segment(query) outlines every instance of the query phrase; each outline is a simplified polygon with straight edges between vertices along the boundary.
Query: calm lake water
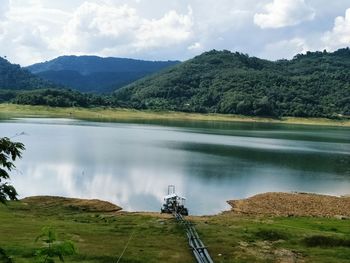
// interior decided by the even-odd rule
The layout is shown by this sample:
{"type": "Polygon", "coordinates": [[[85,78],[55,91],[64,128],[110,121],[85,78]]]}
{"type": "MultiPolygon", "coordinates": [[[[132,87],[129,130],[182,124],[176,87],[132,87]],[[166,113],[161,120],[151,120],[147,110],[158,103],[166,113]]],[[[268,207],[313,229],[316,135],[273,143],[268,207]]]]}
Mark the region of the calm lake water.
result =
{"type": "Polygon", "coordinates": [[[258,193],[273,191],[300,191],[339,195],[350,194],[350,128],[314,127],[271,124],[203,122],[183,123],[179,122],[144,124],[112,123],[104,123],[62,119],[34,119],[0,120],[0,137],[10,137],[24,133],[12,139],[25,143],[26,149],[22,159],[17,162],[17,170],[12,172],[12,182],[22,197],[34,195],[57,195],[71,197],[107,199],[129,211],[159,211],[168,185],[174,184],[178,193],[186,197],[190,213],[195,214],[214,214],[229,208],[225,201],[231,199],[245,198],[258,193]]]}

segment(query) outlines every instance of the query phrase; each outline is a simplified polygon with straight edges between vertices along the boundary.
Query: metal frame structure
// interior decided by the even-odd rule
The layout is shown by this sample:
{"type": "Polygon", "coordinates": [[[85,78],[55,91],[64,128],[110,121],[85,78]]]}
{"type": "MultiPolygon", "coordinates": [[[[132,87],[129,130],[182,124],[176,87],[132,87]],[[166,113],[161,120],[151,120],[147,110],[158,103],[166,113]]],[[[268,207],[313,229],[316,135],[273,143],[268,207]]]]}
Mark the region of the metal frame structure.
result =
{"type": "Polygon", "coordinates": [[[178,213],[182,215],[187,216],[188,214],[188,210],[185,206],[185,204],[186,198],[180,196],[175,193],[175,186],[173,185],[169,185],[168,188],[168,195],[164,197],[164,203],[162,208],[161,209],[161,213],[170,213],[168,214],[178,213]]]}

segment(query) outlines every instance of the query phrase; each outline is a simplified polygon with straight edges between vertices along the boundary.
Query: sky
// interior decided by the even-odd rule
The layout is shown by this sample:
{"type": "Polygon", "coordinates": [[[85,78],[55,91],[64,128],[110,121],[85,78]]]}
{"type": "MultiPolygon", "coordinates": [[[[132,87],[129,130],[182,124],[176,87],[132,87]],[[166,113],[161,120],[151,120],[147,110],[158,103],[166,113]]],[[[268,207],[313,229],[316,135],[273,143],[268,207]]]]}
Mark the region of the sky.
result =
{"type": "Polygon", "coordinates": [[[331,51],[350,45],[350,0],[177,0],[61,0],[57,1],[47,0],[0,0],[0,56],[6,56],[9,61],[24,66],[52,59],[61,55],[90,55],[124,57],[152,60],[185,60],[212,49],[236,51],[271,60],[290,58],[299,53],[324,49],[331,51]]]}

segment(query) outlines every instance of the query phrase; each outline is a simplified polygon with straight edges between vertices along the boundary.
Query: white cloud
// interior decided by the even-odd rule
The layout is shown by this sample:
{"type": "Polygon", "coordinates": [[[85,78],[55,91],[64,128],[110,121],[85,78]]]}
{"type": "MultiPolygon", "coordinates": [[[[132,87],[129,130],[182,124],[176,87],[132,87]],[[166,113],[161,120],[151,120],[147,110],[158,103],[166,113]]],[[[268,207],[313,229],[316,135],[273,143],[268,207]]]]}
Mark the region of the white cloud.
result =
{"type": "Polygon", "coordinates": [[[349,0],[339,0],[335,1],[323,0],[180,0],[173,1],[153,0],[64,0],[57,1],[46,0],[0,0],[0,56],[6,55],[11,62],[25,65],[50,59],[62,55],[77,54],[75,55],[90,54],[105,56],[117,56],[156,60],[179,59],[187,59],[211,49],[226,49],[274,59],[292,56],[309,48],[316,49],[334,49],[348,45],[350,41],[348,27],[350,14],[337,18],[334,24],[335,17],[342,15],[349,6],[349,0]],[[283,28],[280,30],[264,30],[267,28],[283,28]]]}
{"type": "MultiPolygon", "coordinates": [[[[11,62],[18,63],[22,65],[27,65],[31,63],[41,61],[53,56],[55,52],[49,48],[49,44],[54,36],[60,33],[62,25],[70,15],[66,12],[60,10],[49,8],[45,8],[40,4],[40,0],[27,0],[28,5],[24,5],[23,1],[11,0],[5,16],[0,22],[0,38],[1,56],[7,56],[11,62]]],[[[0,8],[3,8],[2,4],[0,8]]]]}
{"type": "Polygon", "coordinates": [[[0,19],[5,17],[5,16],[9,9],[10,3],[10,1],[8,0],[3,0],[1,1],[0,10],[0,19]]]}
{"type": "Polygon", "coordinates": [[[63,35],[57,38],[53,45],[57,49],[62,48],[67,51],[71,51],[92,52],[96,51],[95,49],[107,48],[127,43],[132,39],[131,32],[137,28],[138,20],[135,10],[126,6],[113,7],[86,2],[79,7],[74,13],[72,17],[64,27],[64,31],[63,35]]]}
{"type": "Polygon", "coordinates": [[[202,45],[198,42],[196,42],[194,43],[189,46],[188,45],[188,50],[195,50],[202,49],[202,45]]]}
{"type": "Polygon", "coordinates": [[[192,32],[193,21],[192,18],[192,9],[189,7],[188,14],[184,15],[180,15],[175,11],[173,10],[167,13],[160,19],[144,20],[143,21],[138,30],[135,31],[137,40],[134,46],[139,49],[157,48],[162,47],[167,47],[172,45],[181,43],[190,39],[192,32]]]}
{"type": "Polygon", "coordinates": [[[310,48],[306,42],[306,40],[301,38],[295,38],[288,40],[284,40],[267,44],[264,49],[262,53],[259,55],[263,58],[266,58],[274,60],[282,59],[289,59],[293,58],[296,54],[305,53],[310,50],[310,48]]]}
{"type": "Polygon", "coordinates": [[[306,4],[304,0],[273,0],[273,2],[269,3],[264,7],[265,11],[264,13],[259,13],[255,14],[254,19],[255,24],[262,28],[279,28],[289,26],[293,26],[299,24],[304,21],[312,20],[315,16],[315,12],[313,8],[306,4]]]}
{"type": "Polygon", "coordinates": [[[347,46],[350,46],[350,8],[348,9],[347,9],[344,17],[340,16],[336,17],[335,21],[334,22],[334,26],[332,30],[325,33],[324,37],[322,39],[324,43],[327,50],[333,50],[347,46]]]}
{"type": "Polygon", "coordinates": [[[75,12],[71,20],[66,24],[63,35],[57,39],[53,46],[56,49],[62,48],[67,52],[96,53],[112,53],[121,55],[133,53],[156,48],[167,48],[170,46],[179,44],[190,39],[193,22],[192,21],[192,11],[190,8],[187,14],[179,14],[175,11],[171,10],[166,13],[159,19],[148,19],[141,16],[137,10],[126,5],[121,6],[91,3],[86,2],[79,7],[75,12]]]}

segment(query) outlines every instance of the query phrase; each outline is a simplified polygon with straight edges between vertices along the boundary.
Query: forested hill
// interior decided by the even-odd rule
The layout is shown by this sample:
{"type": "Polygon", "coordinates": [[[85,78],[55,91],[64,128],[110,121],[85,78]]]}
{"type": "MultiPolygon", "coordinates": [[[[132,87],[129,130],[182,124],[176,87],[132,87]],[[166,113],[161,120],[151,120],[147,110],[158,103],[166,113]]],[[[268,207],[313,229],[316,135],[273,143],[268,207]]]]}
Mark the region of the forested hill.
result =
{"type": "Polygon", "coordinates": [[[140,80],[116,92],[117,100],[123,101],[136,108],[160,109],[199,112],[211,112],[264,116],[290,116],[329,117],[344,115],[350,115],[350,51],[347,47],[333,53],[323,52],[309,52],[304,55],[297,55],[291,60],[282,60],[274,62],[260,59],[239,53],[232,53],[228,51],[210,51],[153,76],[140,80]]]}
{"type": "Polygon", "coordinates": [[[36,76],[32,74],[28,71],[22,68],[18,65],[12,64],[4,58],[0,57],[0,90],[28,90],[44,88],[54,88],[58,86],[52,84],[47,81],[43,80],[36,76]]]}
{"type": "Polygon", "coordinates": [[[31,72],[43,78],[58,84],[84,92],[106,93],[114,91],[116,89],[131,83],[134,81],[170,66],[177,64],[179,61],[149,61],[121,58],[114,58],[112,57],[104,58],[96,56],[62,56],[52,60],[27,67],[31,72]]]}

